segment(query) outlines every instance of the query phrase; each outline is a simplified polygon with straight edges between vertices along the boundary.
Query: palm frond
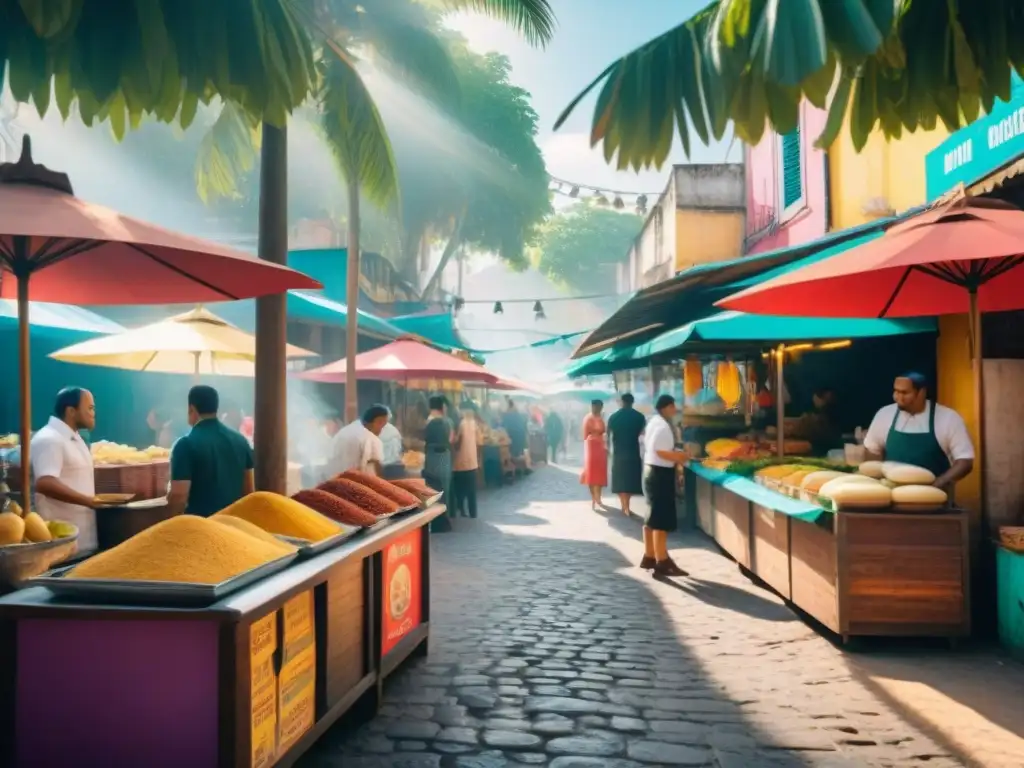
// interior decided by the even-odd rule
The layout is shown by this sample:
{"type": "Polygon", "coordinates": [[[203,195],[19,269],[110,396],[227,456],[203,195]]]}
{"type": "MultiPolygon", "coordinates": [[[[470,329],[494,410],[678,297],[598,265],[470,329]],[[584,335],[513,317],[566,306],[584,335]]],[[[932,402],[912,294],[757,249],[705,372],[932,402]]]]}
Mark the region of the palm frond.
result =
{"type": "Polygon", "coordinates": [[[358,179],[361,190],[365,198],[381,208],[394,202],[398,191],[397,170],[391,146],[382,118],[351,57],[344,58],[326,54],[320,62],[322,81],[320,96],[323,134],[346,180],[358,179]]]}
{"type": "Polygon", "coordinates": [[[255,166],[259,154],[261,137],[260,122],[233,102],[226,102],[214,122],[203,138],[195,162],[195,176],[197,192],[205,203],[219,198],[237,199],[241,197],[240,183],[255,166]]]}
{"type": "Polygon", "coordinates": [[[504,22],[521,34],[532,45],[545,46],[552,38],[556,24],[554,13],[548,0],[442,0],[443,7],[450,11],[475,12],[504,22]]]}

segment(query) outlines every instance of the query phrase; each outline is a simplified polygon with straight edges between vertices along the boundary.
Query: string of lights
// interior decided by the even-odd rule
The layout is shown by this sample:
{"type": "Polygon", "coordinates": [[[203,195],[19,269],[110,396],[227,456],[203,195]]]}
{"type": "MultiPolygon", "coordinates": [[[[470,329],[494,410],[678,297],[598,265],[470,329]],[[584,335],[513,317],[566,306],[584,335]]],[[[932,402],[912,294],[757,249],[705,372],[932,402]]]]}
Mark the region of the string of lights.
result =
{"type": "Polygon", "coordinates": [[[504,300],[476,299],[468,300],[461,297],[455,297],[450,304],[453,314],[456,314],[468,304],[493,304],[493,314],[504,314],[504,304],[533,304],[534,320],[546,320],[546,314],[543,306],[544,302],[552,303],[559,302],[619,298],[621,294],[593,294],[593,295],[562,297],[554,297],[543,299],[510,299],[504,300]]]}
{"type": "Polygon", "coordinates": [[[609,205],[617,210],[624,210],[630,200],[637,215],[646,215],[648,207],[649,200],[658,198],[660,192],[642,192],[613,189],[579,183],[549,175],[549,191],[554,194],[560,195],[573,199],[591,200],[596,205],[605,206],[609,205]]]}

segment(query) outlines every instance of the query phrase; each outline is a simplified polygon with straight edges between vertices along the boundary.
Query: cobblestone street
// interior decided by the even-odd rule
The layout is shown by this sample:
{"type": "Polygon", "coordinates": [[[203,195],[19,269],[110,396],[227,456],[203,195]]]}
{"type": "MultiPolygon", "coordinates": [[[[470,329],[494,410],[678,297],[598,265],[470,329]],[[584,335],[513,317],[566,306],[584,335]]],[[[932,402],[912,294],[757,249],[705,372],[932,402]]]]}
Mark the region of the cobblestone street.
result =
{"type": "Polygon", "coordinates": [[[479,520],[457,520],[453,533],[433,537],[432,633],[428,658],[412,661],[389,681],[379,717],[353,731],[337,726],[299,764],[305,768],[508,768],[527,765],[557,768],[642,768],[648,766],[717,766],[724,768],[791,766],[1024,766],[1024,753],[994,749],[982,759],[968,759],[946,739],[930,736],[900,713],[895,695],[872,683],[861,665],[804,622],[771,593],[751,583],[699,533],[677,537],[672,545],[675,558],[692,576],[662,583],[635,567],[641,555],[639,523],[614,510],[593,514],[572,470],[548,466],[514,486],[485,495],[479,520]]]}

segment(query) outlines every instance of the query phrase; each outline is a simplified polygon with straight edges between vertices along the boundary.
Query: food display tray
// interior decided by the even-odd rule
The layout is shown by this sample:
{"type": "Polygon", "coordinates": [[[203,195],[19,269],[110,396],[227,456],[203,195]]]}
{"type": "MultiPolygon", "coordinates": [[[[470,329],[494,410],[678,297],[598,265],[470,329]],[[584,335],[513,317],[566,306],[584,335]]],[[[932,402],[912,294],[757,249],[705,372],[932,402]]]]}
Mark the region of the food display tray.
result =
{"type": "Polygon", "coordinates": [[[417,504],[403,507],[393,512],[377,516],[378,523],[383,520],[399,517],[421,510],[421,506],[418,502],[417,504]]]}
{"type": "Polygon", "coordinates": [[[322,553],[346,541],[361,532],[363,528],[338,523],[343,529],[341,533],[316,542],[310,540],[279,535],[276,537],[298,548],[298,559],[306,559],[322,553]]]}
{"type": "Polygon", "coordinates": [[[103,579],[70,579],[65,577],[76,566],[66,566],[54,569],[28,581],[28,585],[45,587],[56,595],[85,602],[100,603],[126,603],[136,605],[165,606],[205,606],[288,567],[299,556],[296,551],[216,584],[201,584],[174,582],[103,579]]]}
{"type": "Polygon", "coordinates": [[[438,503],[443,496],[443,492],[439,492],[434,495],[429,497],[425,500],[421,501],[419,507],[423,509],[426,509],[438,503]]]}

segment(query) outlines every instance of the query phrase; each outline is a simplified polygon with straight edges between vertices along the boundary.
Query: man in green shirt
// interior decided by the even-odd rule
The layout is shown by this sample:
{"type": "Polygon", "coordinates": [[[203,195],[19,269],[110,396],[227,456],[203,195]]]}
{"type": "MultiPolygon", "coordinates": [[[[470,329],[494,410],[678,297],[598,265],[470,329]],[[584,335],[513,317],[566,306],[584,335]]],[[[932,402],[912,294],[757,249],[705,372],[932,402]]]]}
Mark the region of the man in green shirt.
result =
{"type": "Polygon", "coordinates": [[[254,462],[252,449],[245,437],[218,420],[219,400],[218,392],[210,386],[198,385],[191,388],[188,395],[188,420],[192,430],[176,442],[171,451],[171,486],[168,502],[172,514],[185,513],[208,517],[254,491],[254,462]]]}

